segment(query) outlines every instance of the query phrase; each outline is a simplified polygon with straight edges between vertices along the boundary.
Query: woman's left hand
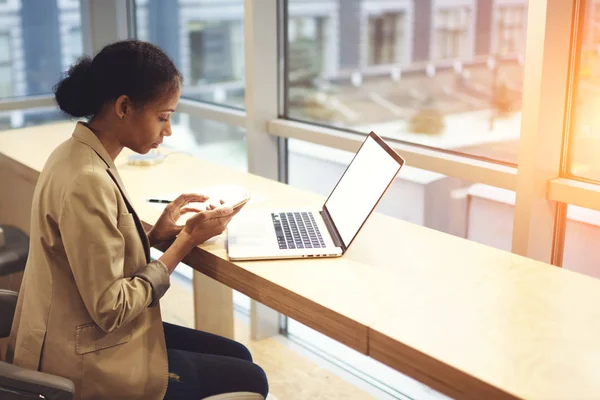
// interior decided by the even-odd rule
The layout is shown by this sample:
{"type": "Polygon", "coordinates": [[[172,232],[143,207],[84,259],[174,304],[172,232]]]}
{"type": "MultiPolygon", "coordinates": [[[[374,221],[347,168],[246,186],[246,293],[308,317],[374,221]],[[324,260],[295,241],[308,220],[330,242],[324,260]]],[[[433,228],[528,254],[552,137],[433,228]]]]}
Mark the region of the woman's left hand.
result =
{"type": "Polygon", "coordinates": [[[183,229],[184,225],[176,225],[181,215],[191,212],[200,212],[203,210],[192,207],[185,207],[190,203],[201,203],[209,199],[207,196],[198,194],[183,194],[167,205],[163,212],[153,227],[148,234],[148,237],[151,245],[160,242],[173,239],[183,229]]]}

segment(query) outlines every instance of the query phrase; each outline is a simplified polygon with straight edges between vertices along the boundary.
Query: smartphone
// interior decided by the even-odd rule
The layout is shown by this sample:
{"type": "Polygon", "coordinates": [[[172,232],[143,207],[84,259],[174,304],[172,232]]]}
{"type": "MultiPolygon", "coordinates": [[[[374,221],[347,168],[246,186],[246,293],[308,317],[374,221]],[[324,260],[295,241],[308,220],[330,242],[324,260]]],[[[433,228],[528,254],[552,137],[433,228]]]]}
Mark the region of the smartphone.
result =
{"type": "Polygon", "coordinates": [[[235,210],[236,209],[242,206],[247,203],[250,199],[250,195],[246,194],[243,198],[238,201],[234,202],[229,202],[227,201],[216,208],[230,207],[235,210]]]}

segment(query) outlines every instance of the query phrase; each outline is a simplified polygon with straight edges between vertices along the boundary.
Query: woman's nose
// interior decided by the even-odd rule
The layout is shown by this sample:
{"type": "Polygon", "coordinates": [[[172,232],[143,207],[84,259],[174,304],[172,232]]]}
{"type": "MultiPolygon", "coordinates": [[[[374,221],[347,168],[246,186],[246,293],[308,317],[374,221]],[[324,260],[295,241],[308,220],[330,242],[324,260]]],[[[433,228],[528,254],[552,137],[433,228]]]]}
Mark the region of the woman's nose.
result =
{"type": "Polygon", "coordinates": [[[162,134],[164,136],[171,136],[172,134],[171,125],[170,121],[167,126],[163,129],[162,134]]]}

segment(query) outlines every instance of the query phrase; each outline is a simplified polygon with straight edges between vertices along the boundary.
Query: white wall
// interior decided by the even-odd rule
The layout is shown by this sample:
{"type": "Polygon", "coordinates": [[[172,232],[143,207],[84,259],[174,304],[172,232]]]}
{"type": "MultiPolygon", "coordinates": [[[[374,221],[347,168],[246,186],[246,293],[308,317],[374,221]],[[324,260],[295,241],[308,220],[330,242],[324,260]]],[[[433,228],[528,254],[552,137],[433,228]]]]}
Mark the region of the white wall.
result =
{"type": "Polygon", "coordinates": [[[600,226],[570,220],[567,224],[565,240],[565,252],[563,256],[563,267],[567,269],[577,271],[595,277],[600,277],[600,252],[595,251],[600,243],[600,226]]]}
{"type": "Polygon", "coordinates": [[[490,187],[482,184],[478,184],[473,186],[469,189],[468,196],[467,238],[476,242],[484,244],[504,250],[511,251],[514,210],[514,192],[502,189],[490,187]]]}
{"type": "MultiPolygon", "coordinates": [[[[479,184],[473,186],[469,191],[468,239],[505,250],[510,251],[511,247],[512,229],[514,209],[514,193],[506,190],[479,184]]],[[[596,249],[600,243],[600,212],[569,205],[567,216],[563,260],[563,268],[595,277],[600,279],[600,253],[596,249]]]]}

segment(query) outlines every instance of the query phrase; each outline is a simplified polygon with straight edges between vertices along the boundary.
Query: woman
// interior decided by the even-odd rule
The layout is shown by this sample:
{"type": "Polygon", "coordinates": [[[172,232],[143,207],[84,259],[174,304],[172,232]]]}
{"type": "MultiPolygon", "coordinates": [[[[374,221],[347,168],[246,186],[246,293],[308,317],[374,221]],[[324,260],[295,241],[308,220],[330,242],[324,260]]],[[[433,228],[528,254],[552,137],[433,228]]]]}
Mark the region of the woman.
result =
{"type": "Polygon", "coordinates": [[[207,197],[190,194],[180,196],[167,207],[150,232],[145,233],[113,162],[124,146],[138,153],[146,153],[160,144],[165,136],[171,136],[170,118],[179,100],[182,77],[173,63],[161,50],[151,44],[137,41],[122,41],[107,46],[93,59],[81,58],[55,88],[56,101],[62,110],[73,117],[88,117],[88,123],[77,123],[73,136],[52,153],[39,177],[33,198],[30,250],[10,340],[8,357],[17,365],[66,377],[75,382],[77,399],[197,399],[228,392],[252,392],[251,398],[265,398],[268,390],[266,376],[243,345],[224,338],[162,322],[158,301],[169,287],[169,274],[191,249],[223,231],[236,212],[229,208],[195,210],[186,206],[191,202],[204,202],[207,197]],[[159,260],[150,260],[149,249],[153,243],[172,239],[173,243],[159,260]],[[180,214],[197,212],[183,227],[175,225],[180,214]]]}

